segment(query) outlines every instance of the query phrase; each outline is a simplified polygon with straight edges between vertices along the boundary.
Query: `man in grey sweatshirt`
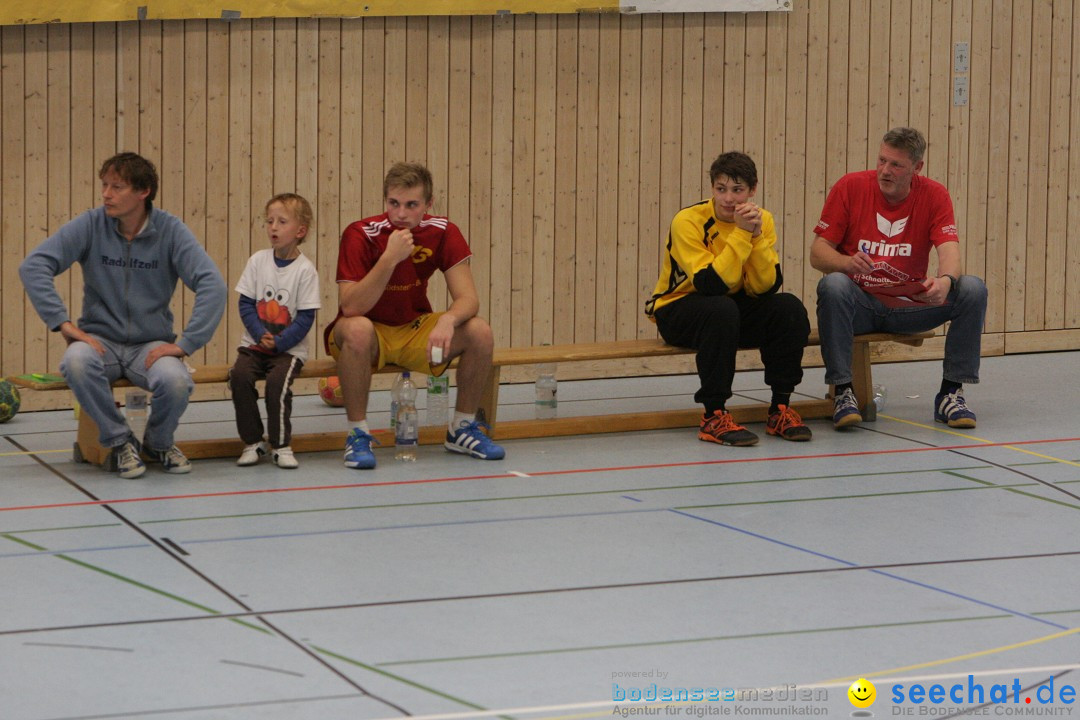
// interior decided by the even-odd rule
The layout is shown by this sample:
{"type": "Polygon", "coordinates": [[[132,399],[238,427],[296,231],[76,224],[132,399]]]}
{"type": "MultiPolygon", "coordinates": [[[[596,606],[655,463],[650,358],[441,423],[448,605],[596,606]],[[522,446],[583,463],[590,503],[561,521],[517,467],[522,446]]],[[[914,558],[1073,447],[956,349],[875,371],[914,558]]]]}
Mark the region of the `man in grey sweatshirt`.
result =
{"type": "Polygon", "coordinates": [[[135,478],[146,472],[140,451],[160,461],[168,473],[188,473],[192,465],[174,444],[174,434],[195,385],[182,359],[209,342],[222,317],[228,290],[217,267],[182,220],[152,206],[159,184],[154,164],[134,153],[122,153],[106,160],[100,171],[102,204],[67,223],[27,256],[19,268],[20,278],[36,310],[51,331],[60,332],[68,344],[60,368],[82,409],[98,424],[100,445],[111,448],[120,477],[135,478]],[[109,383],[123,377],[151,393],[152,410],[143,438],[135,438],[115,404],[109,383]],[[73,324],[53,280],[76,262],[82,266],[84,285],[82,317],[73,324]],[[181,337],[177,340],[170,304],[178,279],[196,294],[194,308],[181,337]]]}

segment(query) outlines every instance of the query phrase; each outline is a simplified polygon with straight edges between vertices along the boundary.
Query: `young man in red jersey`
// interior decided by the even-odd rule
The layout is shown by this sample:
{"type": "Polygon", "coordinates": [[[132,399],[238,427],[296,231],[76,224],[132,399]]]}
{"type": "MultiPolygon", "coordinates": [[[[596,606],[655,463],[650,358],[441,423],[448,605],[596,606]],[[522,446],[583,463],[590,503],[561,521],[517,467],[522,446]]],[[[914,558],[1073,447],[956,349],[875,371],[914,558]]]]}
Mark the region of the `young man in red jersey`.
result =
{"type": "Polygon", "coordinates": [[[338,260],[339,313],[324,335],[328,352],[336,359],[349,426],[344,463],[349,468],[374,469],[376,462],[371,446],[372,438],[366,417],[372,371],[391,363],[425,374],[440,375],[454,358],[458,358],[456,411],[450,421],[445,443],[446,450],[489,460],[503,459],[505,452],[485,434],[486,424],[476,414],[492,363],[493,335],[490,326],[478,316],[479,301],[468,260],[472,254],[460,230],[445,217],[430,216],[434,184],[428,168],[416,163],[393,164],[384,180],[385,212],[350,224],[343,233],[338,260]],[[427,282],[436,270],[443,272],[452,302],[445,312],[434,313],[427,297],[427,282]]]}

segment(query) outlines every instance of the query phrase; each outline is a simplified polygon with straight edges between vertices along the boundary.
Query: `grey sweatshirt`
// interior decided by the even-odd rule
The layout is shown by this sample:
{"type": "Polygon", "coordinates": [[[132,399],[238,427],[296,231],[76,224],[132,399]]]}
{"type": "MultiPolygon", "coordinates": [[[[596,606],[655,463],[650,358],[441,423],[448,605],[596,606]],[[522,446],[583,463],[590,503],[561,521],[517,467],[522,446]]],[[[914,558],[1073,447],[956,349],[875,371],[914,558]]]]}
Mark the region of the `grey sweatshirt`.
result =
{"type": "Polygon", "coordinates": [[[136,344],[158,340],[175,343],[189,355],[209,342],[222,317],[228,290],[217,267],[182,221],[166,212],[152,207],[146,226],[130,244],[119,232],[117,219],[108,217],[101,206],[72,219],[27,256],[19,268],[20,278],[38,314],[53,332],[70,318],[53,280],[77,261],[82,267],[84,281],[83,314],[77,324],[82,331],[119,343],[136,344]],[[180,339],[176,341],[170,304],[178,279],[195,292],[195,307],[180,339]]]}

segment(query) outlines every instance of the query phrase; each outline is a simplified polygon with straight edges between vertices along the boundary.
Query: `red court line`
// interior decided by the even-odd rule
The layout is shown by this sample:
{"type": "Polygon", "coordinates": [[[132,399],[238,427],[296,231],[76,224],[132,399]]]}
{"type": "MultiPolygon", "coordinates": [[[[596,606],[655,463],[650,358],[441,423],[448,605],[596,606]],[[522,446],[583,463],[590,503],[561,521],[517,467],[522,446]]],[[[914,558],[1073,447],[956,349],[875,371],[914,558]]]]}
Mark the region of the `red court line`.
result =
{"type": "MultiPolygon", "coordinates": [[[[991,443],[985,443],[945,446],[869,450],[840,453],[813,454],[776,457],[739,458],[621,466],[542,471],[529,473],[528,477],[534,477],[699,466],[803,460],[813,460],[895,454],[961,450],[1054,443],[1079,442],[1080,436],[1070,438],[1044,439],[991,443]]],[[[496,479],[523,479],[517,475],[509,473],[497,474],[360,483],[243,490],[87,501],[4,507],[0,507],[0,512],[24,510],[36,510],[131,503],[241,496],[248,495],[380,487],[496,479]]]]}

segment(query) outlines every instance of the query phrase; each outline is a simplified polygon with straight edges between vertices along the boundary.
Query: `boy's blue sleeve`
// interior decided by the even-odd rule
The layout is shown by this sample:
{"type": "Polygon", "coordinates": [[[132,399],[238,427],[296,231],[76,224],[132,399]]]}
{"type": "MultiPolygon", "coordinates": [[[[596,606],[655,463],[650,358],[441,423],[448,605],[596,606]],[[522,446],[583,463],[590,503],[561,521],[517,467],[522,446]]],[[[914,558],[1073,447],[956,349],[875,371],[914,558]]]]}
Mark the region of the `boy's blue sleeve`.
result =
{"type": "Polygon", "coordinates": [[[262,337],[267,331],[258,316],[257,308],[255,299],[246,296],[241,294],[239,298],[239,313],[243,323],[248,332],[254,340],[257,345],[262,337]]]}
{"type": "Polygon", "coordinates": [[[276,352],[286,352],[304,339],[314,323],[316,309],[299,310],[293,322],[275,338],[276,352]]]}

